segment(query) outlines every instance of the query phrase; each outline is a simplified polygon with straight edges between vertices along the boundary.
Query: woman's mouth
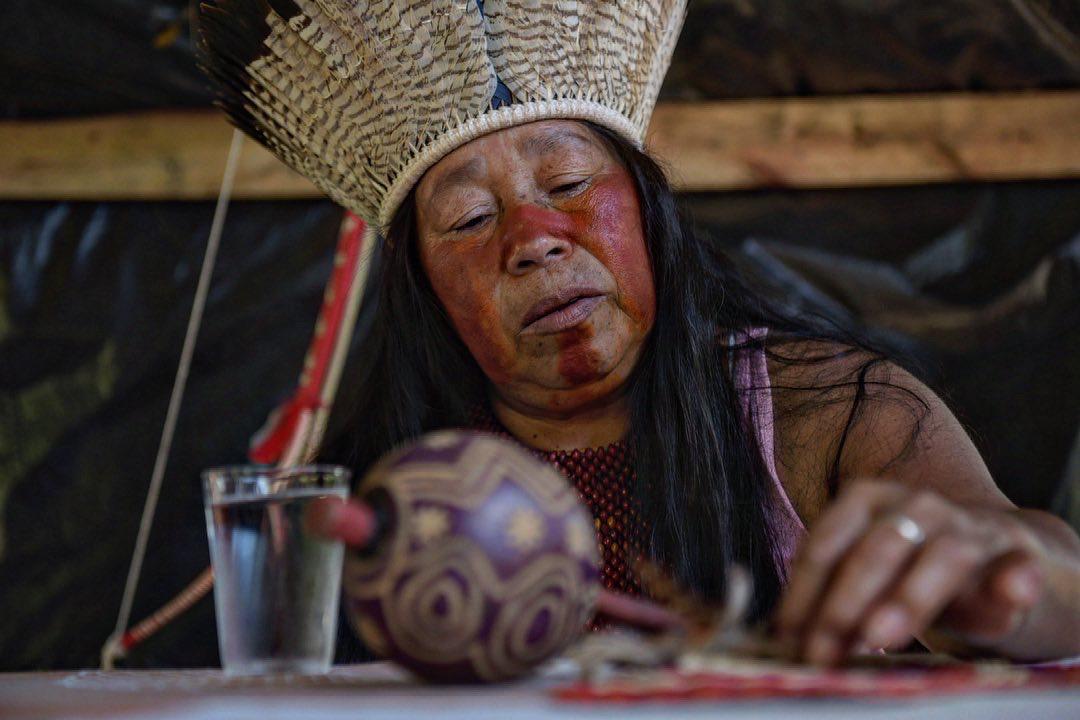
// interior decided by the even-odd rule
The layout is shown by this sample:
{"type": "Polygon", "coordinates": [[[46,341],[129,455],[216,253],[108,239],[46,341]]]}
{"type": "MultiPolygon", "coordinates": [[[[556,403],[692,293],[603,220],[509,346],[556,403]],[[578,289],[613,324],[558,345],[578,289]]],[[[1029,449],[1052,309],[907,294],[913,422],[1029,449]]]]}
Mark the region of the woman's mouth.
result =
{"type": "Polygon", "coordinates": [[[603,294],[575,295],[565,300],[549,299],[537,304],[527,316],[521,333],[540,334],[557,333],[571,328],[585,321],[604,299],[603,294]]]}

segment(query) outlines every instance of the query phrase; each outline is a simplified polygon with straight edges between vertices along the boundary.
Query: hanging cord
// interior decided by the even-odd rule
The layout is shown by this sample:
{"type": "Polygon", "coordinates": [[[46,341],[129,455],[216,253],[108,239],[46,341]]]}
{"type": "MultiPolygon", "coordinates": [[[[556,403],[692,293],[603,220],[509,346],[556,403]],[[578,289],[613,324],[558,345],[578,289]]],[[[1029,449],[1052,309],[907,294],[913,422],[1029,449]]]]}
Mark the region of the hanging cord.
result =
{"type": "Polygon", "coordinates": [[[1080,71],[1080,44],[1075,33],[1062,23],[1049,11],[1041,5],[1027,0],[1010,0],[1012,6],[1043,43],[1050,50],[1074,72],[1080,71]]]}
{"type": "Polygon", "coordinates": [[[202,320],[212,275],[225,221],[243,141],[243,134],[238,130],[234,130],[201,270],[163,429],[126,582],[114,632],[106,641],[101,650],[101,666],[103,670],[112,670],[115,660],[124,654],[122,642],[125,629],[129,621],[133,602],[140,575],[162,483],[192,360],[195,343],[202,320]]]}

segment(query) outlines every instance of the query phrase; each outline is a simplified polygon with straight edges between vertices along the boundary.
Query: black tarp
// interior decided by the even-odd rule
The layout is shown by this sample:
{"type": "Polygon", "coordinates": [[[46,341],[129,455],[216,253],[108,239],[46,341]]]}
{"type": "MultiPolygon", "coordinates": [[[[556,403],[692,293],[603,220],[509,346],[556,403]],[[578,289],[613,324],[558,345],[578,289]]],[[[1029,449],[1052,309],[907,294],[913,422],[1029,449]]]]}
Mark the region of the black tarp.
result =
{"type": "MultiPolygon", "coordinates": [[[[111,633],[164,419],[213,212],[211,203],[70,204],[29,203],[0,205],[0,319],[0,487],[6,492],[0,577],[0,662],[3,669],[93,666],[100,643],[111,633]]],[[[249,438],[297,381],[329,271],[342,211],[329,202],[237,203],[231,207],[134,612],[141,619],[169,599],[209,563],[198,472],[211,464],[244,461],[249,438]]],[[[137,664],[211,664],[217,661],[211,606],[205,602],[136,656],[137,664]]]]}
{"type": "Polygon", "coordinates": [[[886,92],[971,91],[1010,90],[1038,87],[1074,87],[1080,83],[1080,4],[1070,0],[816,0],[807,3],[785,0],[694,0],[665,87],[666,96],[687,99],[886,92]]]}
{"type": "MultiPolygon", "coordinates": [[[[94,666],[101,642],[112,631],[212,214],[209,203],[7,203],[0,203],[0,560],[0,669],[94,666]]],[[[1077,245],[1080,229],[1080,182],[810,192],[776,191],[694,196],[685,200],[702,227],[735,251],[748,271],[784,293],[792,308],[818,307],[875,320],[923,364],[935,386],[947,392],[1002,485],[1020,502],[1047,507],[1080,468],[1065,469],[1080,426],[1080,338],[1077,245]]],[[[667,98],[713,98],[825,93],[1076,87],[1076,3],[993,0],[959,2],[696,0],[665,91],[667,98]]],[[[295,383],[329,268],[340,212],[328,202],[233,203],[133,617],[140,618],[170,598],[204,567],[208,559],[197,477],[203,466],[243,460],[249,437],[295,383]]],[[[0,6],[0,20],[9,33],[0,45],[0,96],[6,118],[28,118],[207,105],[211,98],[192,61],[185,2],[156,0],[12,1],[0,6]]],[[[217,663],[211,605],[205,600],[128,659],[131,666],[203,666],[217,663]]]]}

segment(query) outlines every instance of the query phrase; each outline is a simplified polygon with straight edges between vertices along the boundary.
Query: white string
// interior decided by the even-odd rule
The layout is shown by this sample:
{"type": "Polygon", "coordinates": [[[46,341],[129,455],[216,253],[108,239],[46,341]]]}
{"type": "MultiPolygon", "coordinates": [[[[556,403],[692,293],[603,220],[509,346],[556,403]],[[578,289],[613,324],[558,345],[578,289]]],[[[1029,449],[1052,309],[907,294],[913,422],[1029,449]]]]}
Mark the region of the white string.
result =
{"type": "Polygon", "coordinates": [[[111,671],[115,658],[123,655],[120,641],[127,627],[155,513],[193,355],[194,347],[202,320],[213,270],[216,260],[244,137],[240,130],[234,130],[192,308],[188,323],[178,367],[148,491],[114,632],[102,648],[102,669],[111,671]]]}
{"type": "Polygon", "coordinates": [[[1076,42],[1074,34],[1043,8],[1032,3],[1028,0],[1011,0],[1011,4],[1017,12],[1029,25],[1039,38],[1062,60],[1074,70],[1080,69],[1080,45],[1076,42]]]}

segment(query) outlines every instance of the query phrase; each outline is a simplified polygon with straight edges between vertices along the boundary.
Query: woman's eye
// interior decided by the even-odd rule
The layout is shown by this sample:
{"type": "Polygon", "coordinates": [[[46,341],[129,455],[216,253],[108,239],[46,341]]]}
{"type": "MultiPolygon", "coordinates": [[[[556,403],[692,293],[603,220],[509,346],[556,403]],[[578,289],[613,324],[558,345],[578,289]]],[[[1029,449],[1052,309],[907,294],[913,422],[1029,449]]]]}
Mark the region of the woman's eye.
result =
{"type": "Polygon", "coordinates": [[[587,182],[584,180],[575,181],[561,184],[553,188],[551,192],[553,194],[560,194],[569,193],[579,189],[587,182]]]}
{"type": "Polygon", "coordinates": [[[483,223],[483,221],[489,216],[485,214],[481,214],[473,217],[459,224],[453,228],[456,231],[464,231],[476,228],[483,223]]]}

